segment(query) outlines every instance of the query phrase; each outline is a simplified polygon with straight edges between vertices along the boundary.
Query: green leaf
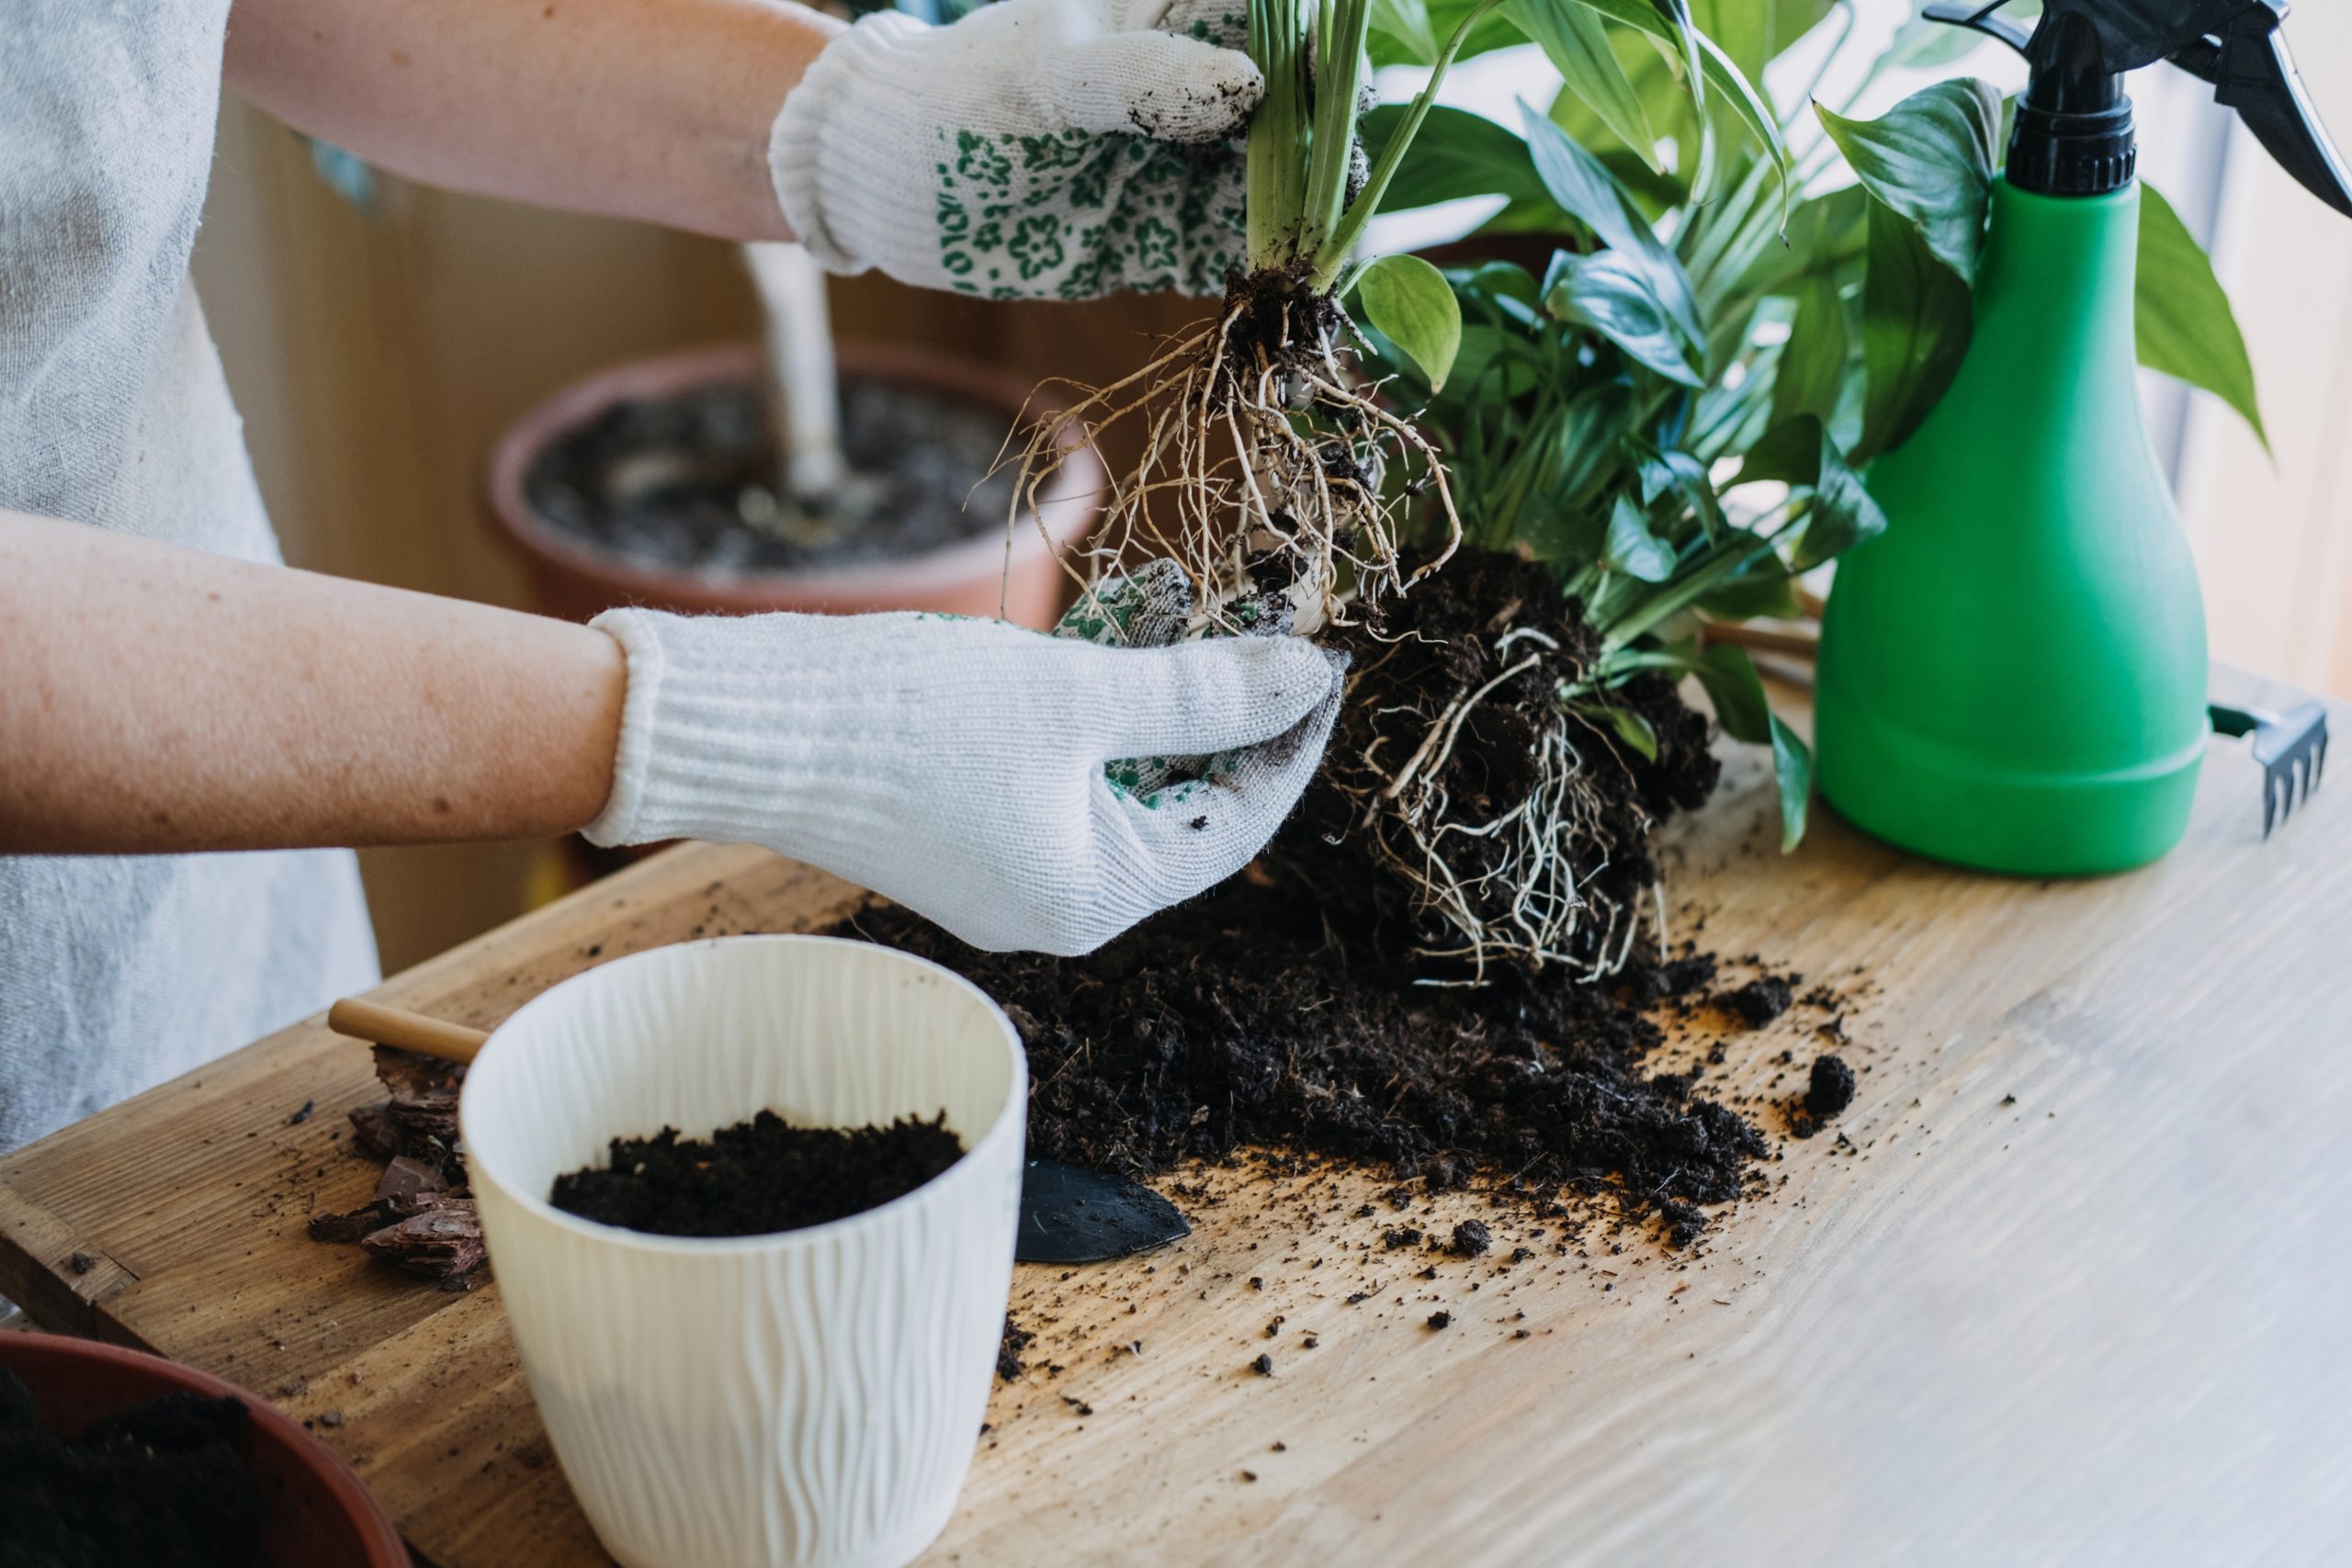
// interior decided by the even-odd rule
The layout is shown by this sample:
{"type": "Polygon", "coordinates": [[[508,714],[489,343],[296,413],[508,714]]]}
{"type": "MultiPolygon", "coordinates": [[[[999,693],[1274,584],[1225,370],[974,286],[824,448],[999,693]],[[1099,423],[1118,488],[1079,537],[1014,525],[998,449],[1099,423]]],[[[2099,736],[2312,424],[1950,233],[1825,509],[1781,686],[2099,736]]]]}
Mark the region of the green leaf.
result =
{"type": "Polygon", "coordinates": [[[1973,323],[1969,286],[1929,251],[1918,226],[1873,198],[1870,204],[1867,265],[1863,302],[1863,355],[1866,377],[1862,437],[1855,456],[1859,461],[1884,453],[1907,439],[1944,394],[1966,353],[1973,323]]]}
{"type": "MultiPolygon", "coordinates": [[[[1605,17],[1649,34],[1690,62],[1692,72],[1690,87],[1702,124],[1707,123],[1700,82],[1703,81],[1748,130],[1770,158],[1781,182],[1784,209],[1791,194],[1791,161],[1770,105],[1721,48],[1696,28],[1678,25],[1670,15],[1661,14],[1661,7],[1671,7],[1687,22],[1688,9],[1683,0],[1578,0],[1605,17]]],[[[1705,188],[1701,182],[1693,181],[1694,188],[1705,188]]]]}
{"type": "Polygon", "coordinates": [[[1983,245],[2001,119],[2001,96],[1988,85],[1972,78],[1938,83],[1905,99],[1885,116],[1872,122],[1849,119],[1816,103],[1815,113],[1863,186],[1879,201],[1919,226],[1931,254],[1973,285],[1983,245]]]}
{"type": "Polygon", "coordinates": [[[2248,354],[2228,298],[2212,272],[2210,261],[2169,203],[2153,186],[2142,184],[2135,316],[2139,363],[2218,396],[2245,420],[2267,452],[2268,445],[2248,354]]]}
{"type": "Polygon", "coordinates": [[[1724,620],[1740,621],[1758,617],[1792,618],[1800,612],[1793,583],[1779,556],[1768,553],[1697,603],[1702,612],[1724,620]]]}
{"type": "Polygon", "coordinates": [[[1885,531],[1888,520],[1839,450],[1819,416],[1807,412],[1771,428],[1750,447],[1740,470],[1739,482],[1779,480],[1810,495],[1803,525],[1792,549],[1791,569],[1804,572],[1885,531]]]}
{"type": "Polygon", "coordinates": [[[1577,703],[1570,705],[1577,714],[1608,723],[1618,738],[1645,760],[1655,761],[1657,756],[1658,743],[1655,729],[1644,716],[1634,711],[1597,704],[1577,703]]]}
{"type": "Polygon", "coordinates": [[[1542,186],[1560,208],[1589,229],[1609,248],[1628,253],[1666,254],[1664,245],[1634,209],[1626,192],[1594,154],[1523,101],[1519,106],[1528,139],[1522,144],[1542,186]]]}
{"type": "Polygon", "coordinates": [[[1664,168],[1657,154],[1657,137],[1641,100],[1618,61],[1600,16],[1584,6],[1561,0],[1504,0],[1503,12],[1540,46],[1570,91],[1654,171],[1664,168]]]}
{"type": "Polygon", "coordinates": [[[1402,51],[1402,58],[1393,62],[1427,66],[1434,62],[1439,52],[1439,45],[1425,0],[1369,0],[1369,26],[1373,33],[1395,42],[1402,51]]]}
{"type": "Polygon", "coordinates": [[[1662,582],[1673,574],[1676,562],[1673,549],[1652,535],[1641,507],[1621,491],[1612,503],[1603,562],[1608,569],[1645,582],[1662,582]]]}
{"type": "Polygon", "coordinates": [[[1361,271],[1357,288],[1369,322],[1412,359],[1426,376],[1432,391],[1442,389],[1460,346],[1463,322],[1453,288],[1435,265],[1414,254],[1379,256],[1361,271]]]}
{"type": "MultiPolygon", "coordinates": [[[[1438,104],[1430,107],[1380,204],[1382,212],[1406,210],[1469,197],[1503,196],[1515,202],[1551,203],[1544,183],[1538,175],[1525,142],[1505,127],[1475,113],[1438,104]]],[[[1367,155],[1376,162],[1407,114],[1404,105],[1383,105],[1361,121],[1361,134],[1367,155]]]]}
{"type": "Polygon", "coordinates": [[[1771,716],[1761,679],[1746,649],[1732,644],[1717,644],[1700,655],[1691,670],[1707,694],[1724,734],[1747,744],[1765,744],[1771,739],[1771,716]]]}
{"type": "Polygon", "coordinates": [[[1834,418],[1845,386],[1849,351],[1847,309],[1836,274],[1825,271],[1808,275],[1797,287],[1797,309],[1789,337],[1778,359],[1771,400],[1770,421],[1777,425],[1801,414],[1813,413],[1825,424],[1834,418]]]}
{"type": "Polygon", "coordinates": [[[1776,715],[1770,715],[1770,736],[1782,829],[1781,853],[1789,853],[1801,842],[1805,830],[1814,769],[1812,753],[1803,739],[1776,715]]]}
{"type": "Polygon", "coordinates": [[[1720,46],[1728,61],[1751,81],[1759,80],[1777,50],[1774,39],[1775,8],[1762,0],[1690,0],[1690,15],[1699,30],[1720,46]]]}
{"type": "Polygon", "coordinates": [[[1705,378],[1690,363],[1691,336],[1677,320],[1677,309],[1660,295],[1658,272],[1640,257],[1611,250],[1587,255],[1560,253],[1545,294],[1545,308],[1555,319],[1589,328],[1609,340],[1632,359],[1669,380],[1695,388],[1705,386],[1705,378]]]}

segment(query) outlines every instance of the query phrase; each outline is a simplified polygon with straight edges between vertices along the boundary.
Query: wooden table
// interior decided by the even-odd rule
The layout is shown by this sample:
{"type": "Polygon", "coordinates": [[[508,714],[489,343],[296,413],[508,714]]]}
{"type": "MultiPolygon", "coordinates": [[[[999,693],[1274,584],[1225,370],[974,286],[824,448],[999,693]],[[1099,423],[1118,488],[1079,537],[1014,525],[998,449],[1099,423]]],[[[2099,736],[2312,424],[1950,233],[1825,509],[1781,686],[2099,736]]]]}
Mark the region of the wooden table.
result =
{"type": "MultiPolygon", "coordinates": [[[[2253,762],[2225,745],[2210,761],[2190,840],[2164,864],[2128,877],[2052,886],[1973,876],[1906,860],[1825,818],[1790,859],[1770,853],[1770,785],[1747,755],[1672,856],[1678,924],[1704,914],[1707,945],[1847,982],[1860,1095],[1835,1136],[1787,1144],[1770,1199],[1741,1205],[1693,1260],[1634,1237],[1570,1252],[1499,1222],[1498,1253],[1418,1278],[1353,1210],[1375,1178],[1211,1176],[1189,1242],[1150,1258],[1082,1270],[1020,1269],[1013,1310],[1041,1333],[1023,1381],[999,1388],[960,1512],[928,1562],[980,1564],[1995,1560],[2318,1562],[2352,1540],[2352,1278],[2340,1251],[2352,1214],[2352,786],[2337,784],[2263,844],[2253,762]]],[[[306,1214],[364,1201],[377,1168],[345,1154],[345,1111],[375,1097],[366,1054],[309,1021],[0,1161],[0,1286],[51,1327],[151,1347],[274,1396],[350,1457],[424,1556],[445,1568],[554,1568],[602,1562],[546,1445],[504,1329],[495,1288],[448,1296],[301,1235],[306,1214]]],[[[486,1026],[558,977],[644,946],[711,932],[804,928],[835,919],[857,896],[829,877],[748,850],[678,849],[385,984],[381,998],[486,1026]]],[[[1717,1092],[1755,1091],[1820,1047],[1800,1016],[1725,1041],[1717,1092]]]]}

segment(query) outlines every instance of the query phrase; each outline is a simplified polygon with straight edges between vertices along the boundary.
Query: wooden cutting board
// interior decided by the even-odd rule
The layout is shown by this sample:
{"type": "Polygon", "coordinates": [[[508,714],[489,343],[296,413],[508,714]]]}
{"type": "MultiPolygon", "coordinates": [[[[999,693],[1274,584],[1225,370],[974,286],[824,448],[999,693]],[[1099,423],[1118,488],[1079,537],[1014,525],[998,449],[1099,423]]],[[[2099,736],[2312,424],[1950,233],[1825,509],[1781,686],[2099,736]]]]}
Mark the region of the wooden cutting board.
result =
{"type": "MultiPolygon", "coordinates": [[[[1195,1235],[1153,1258],[1085,1269],[1019,1269],[1013,1312],[1038,1335],[1023,1379],[999,1387],[959,1514],[926,1562],[969,1563],[1876,1560],[2035,1555],[2318,1560],[2352,1531],[2352,1401],[2340,1236],[2352,1218],[2352,785],[2324,791],[2269,843],[2260,842],[2257,772],[2240,748],[2219,746],[2208,766],[2190,840],[2164,864],[2128,877],[2053,886],[1970,875],[1901,858],[1822,814],[1798,853],[1778,856],[1770,778],[1742,754],[1708,812],[1678,830],[1668,871],[1675,929],[1840,986],[1861,1094],[1834,1134],[1785,1144],[1769,1196],[1727,1216],[1695,1258],[1631,1235],[1571,1247],[1472,1202],[1414,1212],[1423,1228],[1476,1213],[1496,1223],[1497,1251],[1471,1261],[1385,1249],[1374,1173],[1183,1175],[1195,1235]]],[[[308,1214],[364,1201],[378,1168],[348,1154],[345,1111],[377,1097],[366,1053],[311,1021],[0,1161],[0,1286],[47,1327],[153,1348],[275,1397],[352,1460],[423,1556],[445,1568],[559,1568],[603,1562],[546,1444],[491,1288],[447,1295],[301,1233],[308,1214]]],[[[641,947],[718,932],[807,929],[837,919],[860,896],[831,877],[754,851],[682,847],[386,983],[380,999],[485,1027],[558,978],[641,947]]],[[[1804,1010],[1762,1032],[1681,1042],[1666,1066],[1702,1063],[1716,1093],[1782,1097],[1822,1043],[1804,1010]]]]}

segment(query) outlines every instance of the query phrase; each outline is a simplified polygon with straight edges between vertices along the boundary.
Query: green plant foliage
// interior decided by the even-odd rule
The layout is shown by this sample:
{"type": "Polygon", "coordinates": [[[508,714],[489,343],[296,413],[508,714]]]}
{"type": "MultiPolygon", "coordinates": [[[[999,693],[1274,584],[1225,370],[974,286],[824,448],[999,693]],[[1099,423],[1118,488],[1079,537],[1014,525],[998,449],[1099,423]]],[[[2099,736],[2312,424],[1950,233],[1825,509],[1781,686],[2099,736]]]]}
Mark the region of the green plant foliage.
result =
{"type": "Polygon", "coordinates": [[[2268,442],[2257,401],[2250,358],[2229,300],[2214,276],[2209,260],[2169,203],[2153,186],[2142,185],[2139,266],[2135,307],[2138,357],[2144,366],[2215,394],[2245,420],[2267,451],[2268,442]]]}
{"type": "MultiPolygon", "coordinates": [[[[1727,735],[1773,751],[1786,845],[1803,834],[1813,760],[1801,739],[1770,713],[1752,660],[1730,644],[1701,649],[1699,621],[1793,614],[1797,576],[1869,539],[1887,525],[1861,481],[1862,465],[1905,440],[1939,399],[1965,353],[2003,118],[1995,91],[1969,79],[1942,82],[1866,120],[1848,103],[1813,106],[1809,81],[1776,107],[1757,85],[1767,66],[1809,33],[1841,54],[1853,47],[1851,8],[1837,0],[1514,0],[1487,14],[1471,0],[1419,0],[1438,39],[1461,34],[1462,55],[1534,39],[1563,77],[1544,113],[1521,105],[1518,130],[1449,109],[1428,111],[1383,200],[1394,211],[1474,194],[1505,198],[1494,234],[1557,236],[1548,266],[1498,260],[1444,272],[1463,322],[1450,373],[1437,373],[1375,320],[1372,338],[1399,406],[1413,406],[1446,454],[1468,540],[1488,548],[1516,548],[1550,566],[1603,638],[1601,662],[1563,703],[1637,752],[1611,691],[1644,672],[1697,680],[1727,735]]],[[[2243,341],[2208,263],[2161,197],[2144,200],[2139,325],[2142,361],[2221,396],[2261,430],[2243,341]]],[[[1867,65],[1865,85],[1891,69],[1951,65],[1976,41],[1963,30],[1917,21],[1867,65]]],[[[1408,117],[1384,109],[1366,124],[1367,147],[1385,158],[1408,117]]]]}
{"type": "Polygon", "coordinates": [[[1456,357],[1462,336],[1462,314],[1452,288],[1436,267],[1419,256],[1388,255],[1370,263],[1359,275],[1358,292],[1370,324],[1412,360],[1423,374],[1432,392],[1442,389],[1456,357]]]}

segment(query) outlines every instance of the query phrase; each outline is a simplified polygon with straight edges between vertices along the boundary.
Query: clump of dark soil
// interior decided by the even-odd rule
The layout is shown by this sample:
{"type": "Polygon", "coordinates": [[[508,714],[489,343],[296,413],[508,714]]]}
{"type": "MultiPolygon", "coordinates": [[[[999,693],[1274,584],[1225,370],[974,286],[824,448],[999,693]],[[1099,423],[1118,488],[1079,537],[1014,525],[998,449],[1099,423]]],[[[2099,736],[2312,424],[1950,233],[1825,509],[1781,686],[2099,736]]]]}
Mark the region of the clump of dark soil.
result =
{"type": "Polygon", "coordinates": [[[369,1202],[354,1212],[314,1214],[307,1232],[316,1241],[358,1245],[388,1263],[435,1280],[446,1290],[463,1291],[487,1276],[487,1256],[458,1139],[458,1106],[464,1067],[394,1048],[377,1046],[374,1053],[376,1071],[390,1098],[350,1112],[356,1150],[389,1162],[369,1202]]]}
{"type": "Polygon", "coordinates": [[[1796,1137],[1808,1138],[1849,1108],[1857,1090],[1856,1076],[1850,1066],[1837,1055],[1824,1055],[1815,1058],[1810,1068],[1806,1090],[1789,1109],[1790,1128],[1796,1137]]]}
{"type": "MultiPolygon", "coordinates": [[[[1439,1190],[1482,1182],[1543,1205],[1562,1191],[1611,1196],[1626,1214],[1661,1216],[1677,1240],[1692,1240],[1705,1221],[1696,1206],[1734,1199],[1768,1145],[1753,1125],[1679,1076],[1649,1073],[1644,1063],[1665,1041],[1660,1014],[1713,983],[1714,964],[1692,954],[1668,964],[1637,948],[1615,979],[1589,987],[1504,970],[1480,987],[1419,987],[1399,939],[1371,923],[1340,923],[1314,894],[1288,878],[1248,876],[1149,921],[1085,958],[979,953],[899,908],[874,908],[842,929],[935,960],[967,976],[1002,1004],[1027,1044],[1032,1081],[1030,1153],[1140,1177],[1253,1145],[1366,1163],[1439,1190]]],[[[1394,1239],[1419,1246],[1419,1231],[1394,1239]]]]}
{"type": "Polygon", "coordinates": [[[672,1127],[648,1138],[612,1139],[607,1166],[559,1175],[549,1200],[555,1207],[593,1221],[647,1233],[682,1236],[719,1237],[773,1234],[829,1223],[889,1202],[935,1179],[965,1153],[960,1137],[946,1125],[944,1110],[929,1122],[907,1115],[887,1125],[849,1128],[794,1125],[768,1110],[750,1121],[718,1130],[707,1139],[684,1139],[672,1127]]]}
{"type": "Polygon", "coordinates": [[[1795,1001],[1792,981],[1785,977],[1765,975],[1719,997],[1716,1000],[1724,1009],[1749,1028],[1761,1028],[1779,1019],[1795,1001]]]}
{"type": "Polygon", "coordinates": [[[1644,674],[1596,699],[1655,739],[1656,756],[1644,756],[1603,714],[1563,711],[1559,691],[1585,676],[1600,653],[1596,636],[1544,567],[1503,554],[1464,549],[1432,576],[1333,637],[1353,658],[1347,700],[1318,776],[1273,854],[1331,905],[1413,929],[1423,959],[1479,968],[1497,960],[1535,969],[1561,964],[1578,975],[1611,965],[1626,944],[1657,874],[1650,836],[1673,812],[1700,807],[1715,787],[1721,766],[1708,750],[1708,726],[1664,677],[1644,674]]]}
{"type": "Polygon", "coordinates": [[[98,1421],[74,1440],[54,1437],[41,1428],[32,1397],[15,1374],[0,1370],[0,1563],[24,1568],[262,1568],[263,1495],[248,1464],[250,1413],[240,1400],[176,1393],[98,1421]]]}
{"type": "Polygon", "coordinates": [[[1004,413],[886,382],[849,379],[842,385],[842,441],[850,476],[839,493],[805,507],[780,494],[779,464],[760,388],[750,381],[697,388],[676,396],[622,403],[540,454],[525,480],[526,496],[540,518],[588,544],[650,567],[725,574],[802,570],[907,557],[1003,528],[1013,479],[990,474],[1004,435],[1004,413]]]}
{"type": "Polygon", "coordinates": [[[1023,1327],[1008,1314],[1004,1319],[996,1366],[999,1378],[1006,1382],[1016,1382],[1026,1369],[1022,1354],[1035,1338],[1035,1333],[1023,1327]]]}

